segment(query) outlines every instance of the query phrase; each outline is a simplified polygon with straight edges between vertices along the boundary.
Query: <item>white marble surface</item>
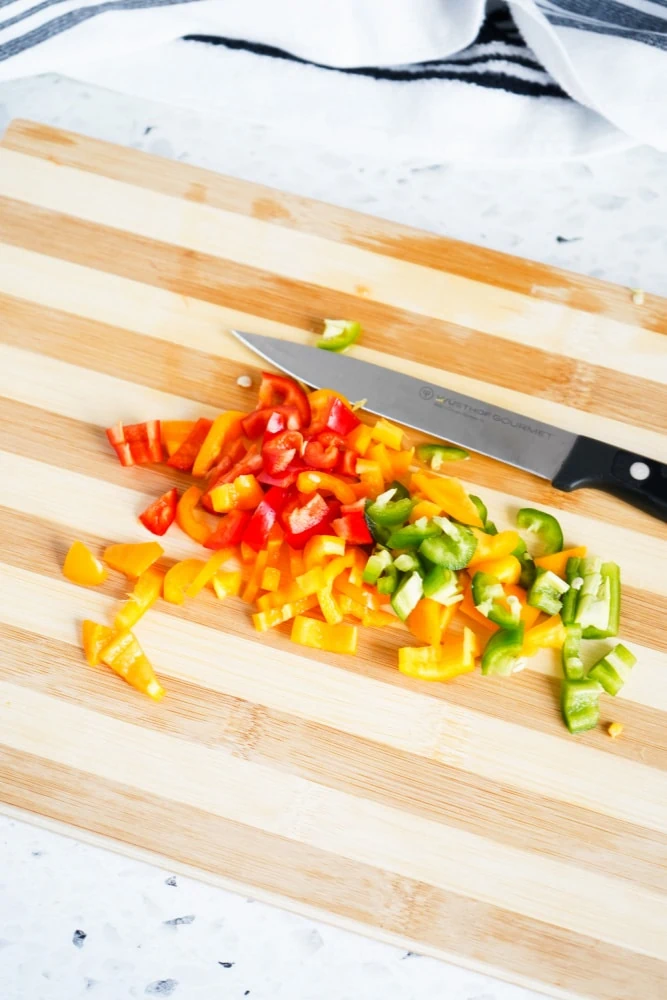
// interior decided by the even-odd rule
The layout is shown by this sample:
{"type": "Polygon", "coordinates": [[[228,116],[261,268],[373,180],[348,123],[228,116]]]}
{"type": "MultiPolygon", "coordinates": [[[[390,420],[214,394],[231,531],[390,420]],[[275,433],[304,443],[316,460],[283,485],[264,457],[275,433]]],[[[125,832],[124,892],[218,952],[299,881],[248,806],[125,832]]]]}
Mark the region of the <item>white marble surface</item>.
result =
{"type": "MultiPolygon", "coordinates": [[[[449,965],[413,955],[293,915],[15,821],[0,817],[0,999],[5,1000],[121,1000],[126,997],[173,997],[177,1000],[353,1000],[531,1000],[536,994],[449,965]]],[[[529,169],[436,165],[414,169],[406,164],[355,160],[345,149],[337,154],[285,138],[269,127],[134,100],[54,76],[0,85],[0,132],[12,117],[28,117],[438,232],[667,296],[667,157],[644,147],[596,161],[529,169]]]]}

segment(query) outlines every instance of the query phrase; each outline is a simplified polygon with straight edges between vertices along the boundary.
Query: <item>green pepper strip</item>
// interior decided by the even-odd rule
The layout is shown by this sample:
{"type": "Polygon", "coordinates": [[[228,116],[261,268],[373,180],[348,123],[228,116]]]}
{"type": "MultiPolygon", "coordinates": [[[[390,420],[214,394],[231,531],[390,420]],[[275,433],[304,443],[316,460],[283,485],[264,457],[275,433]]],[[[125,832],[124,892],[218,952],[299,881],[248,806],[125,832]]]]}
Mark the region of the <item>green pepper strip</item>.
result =
{"type": "Polygon", "coordinates": [[[475,507],[483,524],[483,529],[485,533],[492,535],[496,535],[498,532],[496,525],[488,519],[488,511],[486,506],[480,498],[469,493],[469,498],[475,507]]]}
{"type": "Polygon", "coordinates": [[[433,471],[439,471],[444,463],[465,460],[469,458],[469,453],[464,449],[458,447],[436,444],[422,444],[417,447],[416,454],[418,460],[428,465],[433,471]]]}
{"type": "Polygon", "coordinates": [[[575,618],[580,588],[584,581],[579,572],[582,561],[581,557],[570,557],[567,562],[566,567],[566,580],[570,589],[563,595],[561,615],[564,624],[568,626],[575,623],[575,618]]]}
{"type": "Polygon", "coordinates": [[[424,517],[409,525],[399,528],[391,533],[387,542],[387,546],[392,549],[416,549],[427,539],[442,534],[441,528],[431,520],[424,517]]]}
{"type": "Polygon", "coordinates": [[[524,626],[522,622],[517,628],[508,630],[502,629],[492,635],[488,641],[483,653],[481,661],[482,674],[506,676],[512,674],[521,659],[521,652],[523,644],[524,626]]]}
{"type": "Polygon", "coordinates": [[[373,523],[383,527],[397,527],[404,524],[407,520],[414,504],[410,498],[393,501],[389,499],[383,500],[388,494],[393,495],[395,490],[389,490],[366,505],[366,515],[373,523]]]}
{"type": "Polygon", "coordinates": [[[419,548],[420,555],[435,564],[454,570],[462,569],[467,565],[477,548],[477,540],[468,527],[449,520],[445,518],[436,517],[432,519],[435,525],[441,528],[442,532],[436,536],[427,538],[422,543],[419,548]]]}
{"type": "Polygon", "coordinates": [[[571,680],[564,677],[561,688],[561,709],[564,721],[571,733],[579,733],[593,728],[598,724],[600,714],[599,703],[599,695],[602,689],[599,683],[594,679],[587,678],[578,680],[571,680]]]}
{"type": "Polygon", "coordinates": [[[317,342],[316,346],[329,351],[340,352],[351,346],[359,337],[362,331],[361,326],[358,322],[351,321],[324,319],[324,334],[317,342]]]}
{"type": "MultiPolygon", "coordinates": [[[[584,639],[596,639],[616,636],[619,630],[620,618],[620,570],[618,565],[612,562],[601,564],[600,571],[600,581],[596,595],[586,595],[587,585],[586,575],[583,576],[584,581],[577,606],[575,621],[582,625],[584,639]]],[[[584,565],[588,560],[582,560],[584,565]]]]}
{"type": "Polygon", "coordinates": [[[472,580],[472,594],[474,603],[477,610],[491,621],[504,629],[512,630],[516,629],[520,621],[521,605],[516,597],[507,597],[501,582],[493,575],[482,572],[476,572],[472,580]]]}
{"type": "Polygon", "coordinates": [[[531,587],[535,579],[536,573],[536,567],[533,558],[529,553],[525,541],[521,539],[512,553],[519,561],[521,566],[520,586],[527,590],[531,587]]]}
{"type": "Polygon", "coordinates": [[[566,631],[566,638],[562,648],[562,662],[564,673],[567,679],[572,680],[581,680],[584,676],[584,665],[580,655],[580,647],[582,636],[582,630],[580,625],[568,625],[566,631]]]}
{"type": "Polygon", "coordinates": [[[556,518],[545,512],[532,508],[523,508],[518,511],[516,522],[519,529],[535,535],[538,543],[538,550],[533,554],[539,556],[546,555],[561,551],[563,547],[563,534],[559,523],[556,518]]]}
{"type": "Polygon", "coordinates": [[[394,593],[391,600],[392,607],[401,620],[405,620],[417,604],[423,595],[423,584],[421,576],[415,571],[404,576],[394,593]]]}
{"type": "Polygon", "coordinates": [[[593,666],[588,674],[589,678],[599,683],[608,694],[615,696],[629,679],[632,669],[637,662],[634,654],[623,645],[619,643],[593,666]]]}
{"type": "Polygon", "coordinates": [[[382,573],[392,562],[392,557],[390,553],[387,549],[379,547],[368,558],[362,577],[364,583],[371,584],[375,584],[382,573]]]}
{"type": "Polygon", "coordinates": [[[385,595],[392,595],[396,589],[398,584],[399,572],[395,565],[392,563],[385,568],[376,583],[376,587],[379,593],[385,595]]]}
{"type": "Polygon", "coordinates": [[[549,615],[554,615],[560,613],[562,606],[561,596],[568,591],[569,585],[550,570],[538,569],[535,579],[528,592],[527,599],[528,604],[539,609],[549,615]]]}

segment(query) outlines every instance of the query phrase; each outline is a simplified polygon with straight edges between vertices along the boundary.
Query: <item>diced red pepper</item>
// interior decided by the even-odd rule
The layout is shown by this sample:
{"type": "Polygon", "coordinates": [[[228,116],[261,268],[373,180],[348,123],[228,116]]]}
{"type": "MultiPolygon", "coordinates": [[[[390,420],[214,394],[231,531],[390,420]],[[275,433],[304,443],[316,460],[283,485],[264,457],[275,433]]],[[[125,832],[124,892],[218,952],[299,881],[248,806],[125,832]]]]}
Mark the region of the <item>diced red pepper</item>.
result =
{"type": "Polygon", "coordinates": [[[254,440],[260,437],[267,431],[269,423],[273,422],[275,426],[282,417],[283,424],[282,428],[277,428],[273,433],[278,433],[279,429],[298,430],[304,425],[300,410],[293,406],[280,406],[259,408],[245,417],[242,423],[243,433],[249,438],[254,440]]]}
{"type": "Polygon", "coordinates": [[[178,490],[174,487],[150,504],[139,516],[141,523],[152,533],[159,536],[164,535],[175,519],[179,495],[178,490]]]}
{"type": "Polygon", "coordinates": [[[288,499],[288,490],[273,486],[266,494],[252,515],[251,519],[246,528],[242,540],[258,552],[266,546],[271,530],[276,523],[279,515],[288,499]]]}
{"type": "Polygon", "coordinates": [[[332,525],[334,532],[346,541],[352,544],[368,544],[373,541],[372,537],[368,529],[363,511],[360,510],[344,514],[340,518],[333,520],[332,525]]]}
{"type": "Polygon", "coordinates": [[[358,456],[353,450],[346,450],[341,452],[340,451],[338,462],[335,470],[343,475],[356,477],[356,463],[358,456]]]}
{"type": "MultiPolygon", "coordinates": [[[[261,470],[263,462],[262,457],[259,453],[258,445],[253,444],[241,458],[224,472],[220,473],[214,483],[209,476],[207,490],[202,497],[200,502],[204,508],[212,512],[213,508],[210,498],[210,491],[216,486],[232,482],[241,475],[253,475],[261,470]]],[[[218,467],[223,467],[221,462],[218,467]]]]}
{"type": "Polygon", "coordinates": [[[241,439],[237,439],[224,446],[220,457],[216,465],[209,471],[206,488],[207,492],[220,483],[222,477],[237,463],[241,460],[246,453],[246,448],[241,439]]]}
{"type": "Polygon", "coordinates": [[[339,451],[335,444],[331,444],[326,447],[319,439],[308,441],[303,454],[303,461],[305,465],[311,468],[323,470],[331,470],[337,465],[339,457],[339,451]]]}
{"type": "Polygon", "coordinates": [[[303,444],[303,436],[299,431],[289,430],[284,430],[267,440],[265,439],[262,448],[262,455],[266,471],[271,475],[278,475],[285,472],[300,451],[303,444]]]}
{"type": "Polygon", "coordinates": [[[212,421],[206,418],[200,418],[195,424],[192,430],[181,446],[169,459],[167,463],[170,466],[186,472],[190,471],[205,439],[212,425],[212,421]]]}
{"type": "Polygon", "coordinates": [[[306,393],[295,381],[284,375],[263,372],[258,396],[259,400],[257,410],[268,408],[274,409],[278,406],[295,407],[300,415],[302,428],[309,425],[311,417],[310,405],[306,393]]]}
{"type": "Polygon", "coordinates": [[[342,400],[336,397],[332,400],[326,423],[326,427],[340,435],[345,436],[353,430],[359,425],[360,421],[356,414],[343,403],[342,400]]]}
{"type": "Polygon", "coordinates": [[[240,544],[246,529],[253,515],[248,511],[234,510],[222,517],[214,532],[210,535],[204,544],[206,548],[217,550],[222,549],[240,544]]]}
{"type": "Polygon", "coordinates": [[[122,465],[127,467],[137,464],[146,464],[163,462],[163,454],[160,424],[160,420],[152,420],[141,423],[129,425],[118,424],[106,431],[107,438],[114,449],[122,465]]]}
{"type": "Polygon", "coordinates": [[[286,489],[295,483],[300,472],[306,468],[300,459],[295,459],[282,474],[276,475],[271,475],[264,468],[257,478],[262,485],[275,486],[286,489]]]}

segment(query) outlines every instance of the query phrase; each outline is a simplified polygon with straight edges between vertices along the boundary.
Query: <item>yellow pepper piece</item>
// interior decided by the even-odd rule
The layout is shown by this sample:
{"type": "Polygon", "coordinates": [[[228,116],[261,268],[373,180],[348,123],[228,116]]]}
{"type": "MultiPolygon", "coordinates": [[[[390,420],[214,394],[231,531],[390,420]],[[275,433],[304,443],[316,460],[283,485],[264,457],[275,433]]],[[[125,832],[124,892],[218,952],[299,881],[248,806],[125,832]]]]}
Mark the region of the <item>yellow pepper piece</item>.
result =
{"type": "Polygon", "coordinates": [[[326,622],[333,625],[343,621],[343,614],[332,592],[331,584],[323,588],[317,592],[317,596],[319,605],[326,622]]]}
{"type": "Polygon", "coordinates": [[[423,517],[429,518],[442,515],[443,511],[439,505],[429,500],[419,500],[410,513],[409,522],[413,523],[423,517]]]}
{"type": "Polygon", "coordinates": [[[380,604],[380,596],[375,588],[363,583],[360,587],[352,584],[349,579],[344,573],[335,575],[334,584],[334,588],[340,593],[346,594],[349,597],[366,608],[374,610],[379,610],[380,604]]]}
{"type": "Polygon", "coordinates": [[[253,603],[255,600],[259,591],[262,577],[267,564],[268,556],[268,551],[265,549],[257,553],[255,563],[250,577],[241,595],[242,600],[248,603],[253,603]]]}
{"type": "Polygon", "coordinates": [[[345,540],[335,535],[316,535],[308,540],[303,550],[303,557],[306,569],[308,570],[316,566],[320,566],[331,557],[340,556],[344,555],[345,549],[345,540]]]}
{"type": "Polygon", "coordinates": [[[241,541],[241,559],[244,564],[253,563],[255,559],[257,554],[256,550],[246,543],[246,542],[241,541]]]}
{"type": "Polygon", "coordinates": [[[511,554],[494,559],[469,566],[470,575],[473,576],[478,572],[483,572],[494,576],[502,583],[518,584],[521,574],[521,565],[518,559],[514,555],[511,554]]]}
{"type": "Polygon", "coordinates": [[[209,493],[209,497],[214,510],[218,513],[225,513],[235,509],[244,510],[254,510],[264,498],[264,491],[253,474],[239,476],[231,483],[225,483],[213,488],[209,493]]]}
{"type": "Polygon", "coordinates": [[[337,602],[341,610],[344,614],[352,616],[356,618],[366,627],[376,627],[395,626],[404,627],[403,622],[396,616],[384,611],[380,610],[369,609],[344,593],[338,593],[337,602]]]}
{"type": "Polygon", "coordinates": [[[352,654],[356,653],[358,634],[358,626],[343,623],[331,624],[302,616],[298,615],[294,618],[291,635],[292,641],[313,648],[336,653],[352,654]]]}
{"type": "Polygon", "coordinates": [[[512,553],[521,540],[517,532],[512,530],[502,531],[495,535],[490,535],[475,528],[471,528],[477,540],[477,548],[469,562],[469,567],[477,567],[482,563],[500,559],[512,553]]]}
{"type": "Polygon", "coordinates": [[[567,633],[566,629],[559,615],[554,615],[546,621],[532,628],[525,632],[521,656],[534,656],[540,648],[553,648],[560,649],[564,643],[567,633]]]}
{"type": "Polygon", "coordinates": [[[475,657],[478,651],[477,639],[471,629],[464,627],[463,632],[460,636],[452,637],[445,646],[405,647],[399,649],[399,671],[405,675],[428,681],[447,681],[466,673],[472,672],[475,668],[475,657]]]}
{"type": "Polygon", "coordinates": [[[65,558],[62,570],[63,575],[72,582],[84,586],[98,586],[107,579],[108,572],[102,561],[98,559],[84,543],[79,541],[74,541],[69,549],[65,558]]]}
{"type": "Polygon", "coordinates": [[[211,582],[222,566],[233,554],[232,549],[222,549],[215,552],[204,564],[185,590],[185,596],[192,598],[196,597],[207,584],[211,582]]]}
{"type": "Polygon", "coordinates": [[[318,490],[330,491],[341,504],[351,504],[355,502],[356,495],[349,485],[335,475],[315,470],[308,470],[299,474],[296,485],[300,493],[308,494],[318,490]]]}
{"type": "Polygon", "coordinates": [[[263,573],[260,585],[260,589],[267,591],[274,592],[279,589],[281,575],[279,570],[275,567],[271,567],[267,566],[263,573]]]}
{"type": "Polygon", "coordinates": [[[613,722],[609,724],[607,731],[609,736],[614,739],[620,736],[624,730],[624,724],[617,722],[613,722]]]}
{"type": "Polygon", "coordinates": [[[238,596],[240,592],[242,583],[242,575],[240,571],[217,572],[212,581],[213,589],[218,599],[222,600],[229,596],[238,596]]]}
{"type": "Polygon", "coordinates": [[[114,620],[114,630],[121,631],[131,629],[136,623],[155,602],[162,592],[164,573],[155,566],[151,566],[139,576],[128,600],[119,609],[114,620]]]}
{"type": "Polygon", "coordinates": [[[193,428],[195,423],[194,421],[183,421],[175,420],[173,421],[161,421],[160,427],[162,443],[170,457],[177,451],[189,435],[193,428]]]}
{"type": "Polygon", "coordinates": [[[204,546],[211,534],[211,530],[206,522],[204,514],[197,506],[202,495],[202,491],[197,486],[192,486],[183,493],[178,503],[176,517],[177,525],[190,537],[204,546]]]}
{"type": "Polygon", "coordinates": [[[349,576],[349,582],[355,586],[362,587],[363,583],[363,575],[368,558],[368,555],[360,548],[354,547],[349,551],[353,552],[354,561],[350,567],[349,576]]]}
{"type": "Polygon", "coordinates": [[[407,475],[414,458],[415,448],[411,447],[410,449],[397,452],[389,452],[389,458],[391,463],[394,479],[402,479],[407,475]]]}
{"type": "Polygon", "coordinates": [[[448,477],[433,476],[421,471],[413,474],[411,481],[411,490],[422,492],[426,498],[440,505],[445,513],[464,524],[483,528],[483,524],[477,510],[459,479],[448,477]]]}
{"type": "Polygon", "coordinates": [[[184,604],[187,589],[206,565],[204,561],[196,558],[191,558],[175,563],[165,574],[163,585],[163,597],[172,604],[184,604]]]}
{"type": "Polygon", "coordinates": [[[381,443],[377,443],[368,449],[367,455],[368,459],[377,463],[380,469],[384,481],[389,483],[394,477],[394,472],[392,463],[389,454],[385,445],[381,443]]]}
{"type": "Polygon", "coordinates": [[[266,631],[293,618],[298,615],[317,606],[318,600],[317,595],[311,595],[297,601],[273,608],[258,612],[252,615],[253,624],[258,631],[266,631]]]}
{"type": "Polygon", "coordinates": [[[416,638],[428,645],[436,646],[442,642],[442,622],[444,607],[439,603],[428,598],[421,598],[407,618],[406,623],[409,629],[416,638]]]}
{"type": "Polygon", "coordinates": [[[292,577],[296,578],[305,572],[306,569],[304,561],[303,551],[294,549],[288,547],[290,570],[292,577]]]}
{"type": "Polygon", "coordinates": [[[193,476],[204,476],[211,468],[218,458],[225,444],[241,436],[242,430],[241,421],[247,414],[234,410],[221,413],[213,422],[195,460],[192,470],[193,476]]]}
{"type": "Polygon", "coordinates": [[[587,554],[587,546],[578,546],[545,556],[539,557],[535,559],[535,565],[540,568],[551,571],[563,579],[565,579],[567,562],[569,558],[584,558],[587,554]]]}
{"type": "Polygon", "coordinates": [[[117,544],[105,548],[104,560],[111,568],[119,571],[131,578],[136,578],[140,576],[164,554],[162,546],[156,542],[117,544]]]}
{"type": "Polygon", "coordinates": [[[371,434],[373,440],[379,442],[396,451],[401,451],[404,434],[402,429],[384,418],[380,418],[372,429],[371,434]]]}
{"type": "Polygon", "coordinates": [[[365,456],[372,439],[372,428],[364,423],[359,425],[346,436],[346,444],[361,457],[365,456]]]}
{"type": "Polygon", "coordinates": [[[100,653],[100,660],[108,666],[139,691],[148,695],[156,701],[164,697],[165,691],[156,679],[152,666],[143,651],[135,636],[130,631],[123,631],[115,635],[100,653]]]}
{"type": "Polygon", "coordinates": [[[110,640],[113,634],[113,630],[108,626],[89,620],[84,620],[82,627],[83,648],[86,659],[90,666],[95,666],[99,664],[100,660],[100,654],[110,640]]]}

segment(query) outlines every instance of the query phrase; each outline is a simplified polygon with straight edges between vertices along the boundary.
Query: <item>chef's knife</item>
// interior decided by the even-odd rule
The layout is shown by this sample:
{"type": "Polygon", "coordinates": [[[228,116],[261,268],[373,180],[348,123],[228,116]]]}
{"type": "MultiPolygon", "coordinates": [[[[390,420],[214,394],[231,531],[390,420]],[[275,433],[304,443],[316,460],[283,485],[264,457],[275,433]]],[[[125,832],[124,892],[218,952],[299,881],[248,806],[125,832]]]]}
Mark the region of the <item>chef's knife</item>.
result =
{"type": "Polygon", "coordinates": [[[525,470],[548,480],[558,489],[568,491],[587,486],[603,489],[667,522],[667,465],[598,440],[569,432],[390,369],[350,357],[287,341],[233,330],[237,338],[273,365],[310,386],[332,388],[352,400],[365,400],[364,408],[374,413],[525,470]]]}

